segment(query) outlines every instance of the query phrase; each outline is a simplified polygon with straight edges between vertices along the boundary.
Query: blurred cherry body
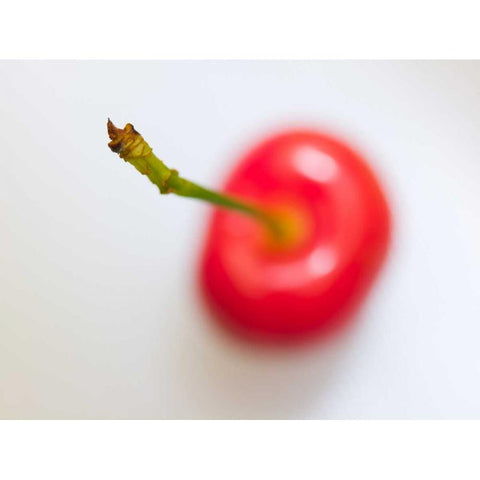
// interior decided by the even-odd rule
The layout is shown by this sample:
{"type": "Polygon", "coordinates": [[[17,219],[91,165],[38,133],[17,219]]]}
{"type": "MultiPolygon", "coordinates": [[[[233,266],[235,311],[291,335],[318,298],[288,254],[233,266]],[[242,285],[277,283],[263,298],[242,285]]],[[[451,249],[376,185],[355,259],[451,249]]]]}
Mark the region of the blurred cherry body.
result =
{"type": "Polygon", "coordinates": [[[283,213],[291,220],[295,234],[289,248],[276,248],[268,239],[263,226],[254,219],[237,212],[220,209],[214,211],[201,260],[200,279],[203,291],[209,303],[215,310],[219,320],[240,332],[259,338],[291,339],[330,332],[345,324],[368,291],[386,255],[390,234],[390,214],[383,192],[372,171],[358,154],[340,141],[314,131],[290,131],[270,138],[255,147],[242,158],[226,183],[224,191],[283,213]]]}

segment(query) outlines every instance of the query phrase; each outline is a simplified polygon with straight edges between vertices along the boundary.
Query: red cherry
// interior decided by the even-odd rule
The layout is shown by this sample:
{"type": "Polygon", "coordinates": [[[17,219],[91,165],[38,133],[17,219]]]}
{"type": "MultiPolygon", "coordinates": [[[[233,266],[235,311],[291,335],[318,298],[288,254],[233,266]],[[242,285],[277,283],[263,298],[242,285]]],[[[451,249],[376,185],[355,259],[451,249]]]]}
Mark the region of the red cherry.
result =
{"type": "Polygon", "coordinates": [[[251,150],[240,162],[226,183],[224,191],[284,213],[293,225],[294,236],[288,247],[277,249],[267,238],[263,226],[253,219],[237,212],[217,209],[213,214],[200,264],[200,280],[204,294],[222,322],[238,331],[259,338],[291,339],[314,334],[326,334],[345,324],[368,291],[386,255],[390,234],[390,213],[384,194],[372,171],[358,154],[342,142],[316,131],[289,131],[268,139],[251,150]]]}

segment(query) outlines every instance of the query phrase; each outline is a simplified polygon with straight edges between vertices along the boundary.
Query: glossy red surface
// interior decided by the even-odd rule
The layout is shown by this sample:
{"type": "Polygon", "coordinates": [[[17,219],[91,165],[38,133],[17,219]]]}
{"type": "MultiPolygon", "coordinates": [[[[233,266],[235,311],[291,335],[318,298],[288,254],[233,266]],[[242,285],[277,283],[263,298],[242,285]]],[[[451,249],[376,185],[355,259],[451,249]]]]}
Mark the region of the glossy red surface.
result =
{"type": "Polygon", "coordinates": [[[266,140],[246,154],[228,180],[224,190],[237,196],[291,212],[298,221],[299,242],[287,251],[274,251],[266,241],[263,228],[254,220],[239,213],[218,209],[213,214],[200,264],[200,280],[204,294],[221,322],[247,335],[263,338],[289,339],[331,332],[346,322],[367,292],[386,255],[390,234],[390,214],[383,192],[372,171],[358,154],[338,140],[314,131],[289,131],[266,140]]]}

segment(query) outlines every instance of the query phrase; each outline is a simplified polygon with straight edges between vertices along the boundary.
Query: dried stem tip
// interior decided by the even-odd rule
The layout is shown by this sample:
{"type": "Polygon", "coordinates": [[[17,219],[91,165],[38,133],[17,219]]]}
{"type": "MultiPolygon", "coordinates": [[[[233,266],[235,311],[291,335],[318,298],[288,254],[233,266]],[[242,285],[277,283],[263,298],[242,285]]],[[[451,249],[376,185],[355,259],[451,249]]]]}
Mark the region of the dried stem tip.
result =
{"type": "Polygon", "coordinates": [[[133,125],[129,123],[123,129],[117,128],[108,118],[107,126],[108,134],[111,141],[108,145],[110,149],[126,161],[129,161],[145,157],[151,154],[152,150],[141,134],[134,129],[133,125]]]}

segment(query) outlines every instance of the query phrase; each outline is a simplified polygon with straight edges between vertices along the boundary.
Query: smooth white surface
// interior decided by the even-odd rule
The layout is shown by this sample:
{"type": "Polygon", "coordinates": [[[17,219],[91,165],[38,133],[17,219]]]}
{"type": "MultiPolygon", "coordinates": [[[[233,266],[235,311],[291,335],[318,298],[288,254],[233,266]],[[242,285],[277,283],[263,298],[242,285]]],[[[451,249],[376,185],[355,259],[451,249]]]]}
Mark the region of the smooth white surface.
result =
{"type": "Polygon", "coordinates": [[[480,63],[471,62],[1,62],[0,67],[1,172],[0,179],[0,418],[480,418],[480,189],[480,63]],[[107,150],[105,124],[107,115],[118,124],[133,122],[164,160],[200,183],[217,186],[243,150],[267,133],[289,126],[316,126],[349,141],[368,157],[388,189],[395,217],[395,239],[390,260],[352,330],[333,343],[290,352],[254,349],[222,335],[210,321],[195,289],[195,265],[208,211],[206,205],[173,197],[160,197],[151,184],[107,150]]]}

